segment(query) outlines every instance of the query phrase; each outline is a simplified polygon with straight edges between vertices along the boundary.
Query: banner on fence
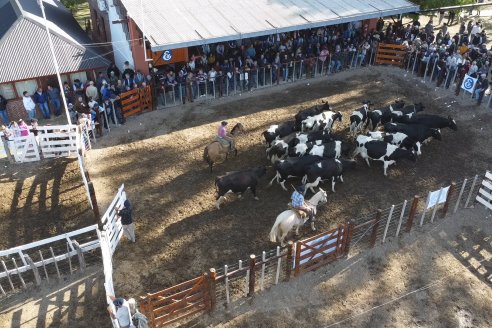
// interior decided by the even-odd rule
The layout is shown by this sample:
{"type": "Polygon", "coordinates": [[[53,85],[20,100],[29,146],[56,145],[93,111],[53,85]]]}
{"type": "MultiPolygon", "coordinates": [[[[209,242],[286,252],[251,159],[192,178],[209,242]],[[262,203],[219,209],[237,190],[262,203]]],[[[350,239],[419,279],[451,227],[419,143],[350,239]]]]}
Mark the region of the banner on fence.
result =
{"type": "Polygon", "coordinates": [[[446,202],[447,197],[450,186],[447,186],[447,187],[440,189],[436,191],[430,192],[428,197],[429,197],[427,205],[427,209],[429,209],[435,206],[446,202]]]}
{"type": "Polygon", "coordinates": [[[478,79],[476,78],[471,77],[470,75],[466,74],[463,80],[461,87],[464,91],[472,93],[474,90],[478,79]]]}

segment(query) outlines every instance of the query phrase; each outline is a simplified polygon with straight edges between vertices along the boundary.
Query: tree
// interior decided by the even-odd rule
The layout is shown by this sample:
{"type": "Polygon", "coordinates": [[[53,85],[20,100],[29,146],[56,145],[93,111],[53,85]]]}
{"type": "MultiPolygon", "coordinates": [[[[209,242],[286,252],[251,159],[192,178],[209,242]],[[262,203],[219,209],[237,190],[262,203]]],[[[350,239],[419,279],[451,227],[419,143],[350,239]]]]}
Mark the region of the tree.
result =
{"type": "Polygon", "coordinates": [[[70,10],[72,14],[77,10],[78,5],[82,4],[83,3],[87,1],[85,0],[60,0],[63,5],[68,9],[70,10]]]}
{"type": "Polygon", "coordinates": [[[453,6],[459,5],[472,4],[476,2],[477,1],[471,0],[413,0],[411,1],[419,5],[420,5],[421,9],[430,9],[442,7],[453,6]]]}

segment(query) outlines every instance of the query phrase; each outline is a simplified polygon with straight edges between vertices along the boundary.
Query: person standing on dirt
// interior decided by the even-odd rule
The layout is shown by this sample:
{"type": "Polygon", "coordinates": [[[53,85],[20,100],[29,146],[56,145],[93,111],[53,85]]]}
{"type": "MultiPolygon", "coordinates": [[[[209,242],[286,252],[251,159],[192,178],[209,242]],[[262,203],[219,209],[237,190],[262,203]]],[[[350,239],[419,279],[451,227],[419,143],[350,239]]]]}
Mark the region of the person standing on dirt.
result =
{"type": "Polygon", "coordinates": [[[135,235],[135,227],[132,216],[132,208],[130,203],[128,199],[124,201],[123,207],[118,210],[117,212],[118,218],[122,220],[121,221],[123,227],[123,231],[126,237],[134,243],[136,242],[135,235]]]}

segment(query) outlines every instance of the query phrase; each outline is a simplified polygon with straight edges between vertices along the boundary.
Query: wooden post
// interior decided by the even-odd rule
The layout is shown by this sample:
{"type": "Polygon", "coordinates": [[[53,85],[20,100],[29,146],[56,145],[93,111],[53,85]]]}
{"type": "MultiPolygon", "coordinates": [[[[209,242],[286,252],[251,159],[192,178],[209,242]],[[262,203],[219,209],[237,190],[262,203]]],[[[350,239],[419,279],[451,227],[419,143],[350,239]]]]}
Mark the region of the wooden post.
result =
{"type": "Polygon", "coordinates": [[[155,327],[155,317],[153,309],[153,306],[150,294],[148,292],[146,298],[147,304],[148,318],[150,322],[150,327],[155,327]]]}
{"type": "Polygon", "coordinates": [[[373,227],[370,239],[370,247],[372,248],[375,246],[377,238],[377,230],[378,230],[382,214],[382,210],[380,209],[378,209],[374,220],[375,222],[373,226],[373,227]]]}
{"type": "Polygon", "coordinates": [[[229,305],[230,301],[229,285],[228,270],[228,266],[226,265],[224,265],[224,277],[225,285],[226,301],[226,305],[229,305]]]}
{"type": "Polygon", "coordinates": [[[247,296],[250,297],[254,296],[255,290],[255,274],[256,258],[254,254],[250,254],[249,269],[250,274],[249,281],[249,290],[247,296]]]}
{"type": "Polygon", "coordinates": [[[216,306],[216,275],[217,277],[216,270],[213,268],[209,269],[208,282],[208,284],[210,301],[210,305],[209,309],[210,311],[214,311],[216,306]]]}
{"type": "Polygon", "coordinates": [[[403,218],[407,204],[407,200],[405,200],[402,206],[402,208],[398,224],[396,232],[395,237],[398,237],[400,231],[403,218]]]}
{"type": "Polygon", "coordinates": [[[24,257],[30,267],[33,272],[36,284],[38,287],[41,283],[41,280],[40,275],[38,269],[29,255],[25,254],[24,253],[24,257]]]}
{"type": "Polygon", "coordinates": [[[98,205],[96,196],[94,188],[92,181],[88,181],[88,184],[89,192],[92,204],[95,222],[98,226],[99,230],[102,230],[102,223],[100,219],[100,215],[98,205]]]}
{"type": "Polygon", "coordinates": [[[461,201],[462,196],[464,192],[464,190],[468,181],[466,178],[463,182],[462,186],[460,190],[460,192],[457,198],[457,200],[454,208],[453,213],[456,213],[459,207],[459,205],[461,201]]]}
{"type": "Polygon", "coordinates": [[[451,199],[456,189],[456,183],[454,182],[452,182],[449,188],[445,204],[444,205],[442,211],[442,218],[445,218],[446,215],[448,210],[451,199]]]}
{"type": "Polygon", "coordinates": [[[348,255],[350,250],[350,245],[352,241],[352,237],[355,225],[355,221],[353,219],[349,222],[348,227],[347,238],[345,242],[345,247],[344,251],[345,255],[348,255]]]}
{"type": "Polygon", "coordinates": [[[83,252],[79,244],[76,240],[72,240],[72,243],[77,253],[77,254],[79,261],[80,268],[82,272],[85,272],[86,266],[85,260],[84,257],[83,252]]]}
{"type": "Polygon", "coordinates": [[[277,245],[277,250],[276,254],[278,258],[277,261],[277,268],[276,272],[275,285],[277,285],[279,280],[279,278],[281,267],[281,259],[280,254],[281,254],[279,245],[278,247],[277,245]]]}
{"type": "Polygon", "coordinates": [[[292,270],[292,266],[293,248],[293,242],[291,241],[289,241],[287,247],[287,251],[286,270],[285,268],[286,274],[285,272],[286,276],[285,281],[289,281],[290,279],[291,274],[292,270]]]}
{"type": "Polygon", "coordinates": [[[391,222],[393,213],[395,206],[396,205],[392,205],[388,217],[384,232],[383,237],[382,243],[384,243],[386,238],[390,222],[391,222]]]}
{"type": "Polygon", "coordinates": [[[412,228],[414,219],[416,214],[416,212],[420,197],[417,195],[415,195],[411,206],[408,218],[406,224],[406,232],[410,232],[412,228]]]}
{"type": "Polygon", "coordinates": [[[262,253],[262,264],[261,273],[260,290],[263,291],[264,289],[264,280],[265,276],[266,260],[266,253],[264,250],[262,253]]]}

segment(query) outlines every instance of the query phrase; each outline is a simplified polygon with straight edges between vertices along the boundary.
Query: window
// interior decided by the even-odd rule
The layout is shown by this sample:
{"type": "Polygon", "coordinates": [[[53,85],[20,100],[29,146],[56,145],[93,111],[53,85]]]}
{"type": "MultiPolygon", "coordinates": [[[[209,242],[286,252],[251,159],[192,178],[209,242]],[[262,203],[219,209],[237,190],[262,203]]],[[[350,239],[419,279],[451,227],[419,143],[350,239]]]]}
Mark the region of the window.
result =
{"type": "Polygon", "coordinates": [[[17,82],[15,84],[15,88],[19,97],[22,97],[24,91],[26,91],[31,95],[33,95],[36,91],[38,87],[37,81],[35,80],[29,80],[25,81],[17,82]]]}
{"type": "Polygon", "coordinates": [[[86,72],[77,72],[79,73],[74,73],[70,74],[70,79],[72,82],[77,79],[78,79],[84,84],[85,84],[87,80],[87,76],[86,72]]]}
{"type": "Polygon", "coordinates": [[[9,83],[7,84],[0,84],[0,93],[4,98],[8,100],[17,98],[16,97],[16,96],[13,84],[9,83]]]}

